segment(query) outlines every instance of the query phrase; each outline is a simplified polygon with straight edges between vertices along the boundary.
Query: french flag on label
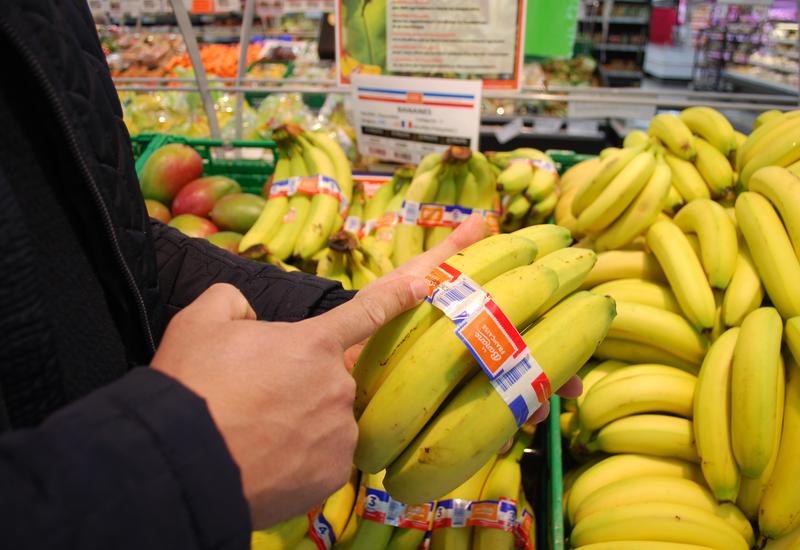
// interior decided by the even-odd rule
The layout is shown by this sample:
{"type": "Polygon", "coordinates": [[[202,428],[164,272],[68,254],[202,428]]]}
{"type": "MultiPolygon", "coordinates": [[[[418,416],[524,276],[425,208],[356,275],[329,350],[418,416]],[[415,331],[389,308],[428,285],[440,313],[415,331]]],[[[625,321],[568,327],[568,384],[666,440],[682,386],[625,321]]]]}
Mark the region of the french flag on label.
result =
{"type": "Polygon", "coordinates": [[[426,91],[414,91],[392,88],[358,86],[357,91],[358,100],[367,101],[402,104],[423,105],[434,107],[440,107],[473,108],[476,103],[476,96],[472,94],[466,94],[426,91]]]}

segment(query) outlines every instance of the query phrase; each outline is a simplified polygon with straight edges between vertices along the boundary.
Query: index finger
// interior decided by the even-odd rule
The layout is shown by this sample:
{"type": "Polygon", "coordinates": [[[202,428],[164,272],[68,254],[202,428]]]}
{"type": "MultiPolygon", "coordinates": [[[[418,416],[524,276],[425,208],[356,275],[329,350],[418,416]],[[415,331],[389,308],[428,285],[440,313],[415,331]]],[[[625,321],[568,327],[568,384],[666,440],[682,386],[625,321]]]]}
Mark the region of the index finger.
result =
{"type": "Polygon", "coordinates": [[[428,285],[424,278],[412,276],[399,276],[383,280],[379,280],[360,291],[349,301],[319,316],[303,321],[308,325],[315,325],[314,329],[332,334],[344,350],[368,338],[386,323],[401,313],[416,305],[427,295],[428,285]]]}

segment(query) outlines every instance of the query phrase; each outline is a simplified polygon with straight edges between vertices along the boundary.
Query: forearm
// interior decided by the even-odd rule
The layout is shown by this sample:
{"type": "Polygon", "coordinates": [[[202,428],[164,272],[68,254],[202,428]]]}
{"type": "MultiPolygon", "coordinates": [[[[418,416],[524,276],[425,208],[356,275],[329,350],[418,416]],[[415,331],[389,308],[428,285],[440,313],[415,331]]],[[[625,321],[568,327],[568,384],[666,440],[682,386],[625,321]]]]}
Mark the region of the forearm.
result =
{"type": "Polygon", "coordinates": [[[249,510],[243,495],[239,472],[209,414],[204,401],[174,380],[149,368],[139,368],[112,384],[61,410],[37,429],[13,432],[0,437],[0,520],[4,543],[13,549],[100,548],[167,550],[244,549],[249,548],[249,510]]]}
{"type": "Polygon", "coordinates": [[[301,273],[288,273],[274,266],[259,263],[235,256],[201,239],[192,239],[158,222],[152,221],[151,228],[155,243],[162,300],[169,318],[190,303],[212,284],[223,282],[236,286],[248,299],[260,319],[271,321],[296,321],[322,313],[350,299],[354,293],[342,290],[340,283],[301,273]]]}

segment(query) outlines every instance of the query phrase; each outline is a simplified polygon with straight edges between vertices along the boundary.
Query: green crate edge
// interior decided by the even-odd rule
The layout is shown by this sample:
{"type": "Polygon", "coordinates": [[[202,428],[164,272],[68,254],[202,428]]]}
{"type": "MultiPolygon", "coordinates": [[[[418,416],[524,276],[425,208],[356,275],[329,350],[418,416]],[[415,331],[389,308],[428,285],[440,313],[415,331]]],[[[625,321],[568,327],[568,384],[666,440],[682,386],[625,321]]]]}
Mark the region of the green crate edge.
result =
{"type": "Polygon", "coordinates": [[[131,138],[135,158],[138,149],[146,142],[144,150],[140,152],[135,162],[136,174],[140,176],[145,163],[154,152],[165,145],[173,143],[181,143],[192,147],[200,153],[204,160],[204,175],[226,175],[236,180],[245,192],[260,195],[265,181],[274,171],[276,162],[279,157],[277,144],[270,140],[255,141],[239,140],[228,141],[222,140],[188,138],[181,136],[164,134],[142,134],[131,138]],[[232,159],[213,159],[208,151],[213,147],[254,148],[263,148],[270,149],[273,153],[274,163],[245,159],[240,160],[232,159]]]}
{"type": "Polygon", "coordinates": [[[551,550],[565,550],[565,539],[563,515],[563,468],[560,423],[560,400],[559,396],[552,396],[550,405],[551,407],[548,419],[548,464],[550,472],[548,487],[549,497],[548,519],[551,550]]]}

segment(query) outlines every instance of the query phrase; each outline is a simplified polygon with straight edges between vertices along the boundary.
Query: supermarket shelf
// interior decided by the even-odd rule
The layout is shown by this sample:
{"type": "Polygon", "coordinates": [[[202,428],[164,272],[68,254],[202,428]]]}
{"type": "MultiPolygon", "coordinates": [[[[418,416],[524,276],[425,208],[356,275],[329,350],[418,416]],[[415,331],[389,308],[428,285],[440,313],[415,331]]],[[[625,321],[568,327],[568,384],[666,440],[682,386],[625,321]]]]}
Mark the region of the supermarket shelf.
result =
{"type": "MultiPolygon", "coordinates": [[[[612,17],[608,19],[608,22],[612,24],[633,24],[640,25],[647,24],[650,20],[646,17],[624,16],[620,16],[618,17],[612,17]]],[[[606,20],[601,16],[591,16],[589,17],[585,17],[579,18],[578,22],[593,23],[601,23],[606,20]]]]}
{"type": "Polygon", "coordinates": [[[723,78],[743,85],[747,87],[765,90],[770,90],[788,94],[798,95],[800,92],[798,88],[780,82],[770,81],[733,71],[724,70],[722,73],[723,78]]]}
{"type": "Polygon", "coordinates": [[[766,69],[787,74],[798,74],[800,68],[796,66],[792,68],[788,68],[783,66],[764,63],[750,60],[749,65],[766,69]]]}
{"type": "Polygon", "coordinates": [[[769,41],[775,44],[778,44],[796,46],[798,43],[798,41],[793,39],[770,38],[769,41]]]}
{"type": "Polygon", "coordinates": [[[644,45],[622,44],[606,43],[604,44],[595,44],[594,48],[601,50],[612,51],[639,52],[644,50],[644,45]]]}
{"type": "Polygon", "coordinates": [[[601,75],[608,78],[622,78],[639,79],[643,77],[642,71],[636,70],[633,71],[629,70],[610,70],[602,68],[598,69],[601,75]]]}

